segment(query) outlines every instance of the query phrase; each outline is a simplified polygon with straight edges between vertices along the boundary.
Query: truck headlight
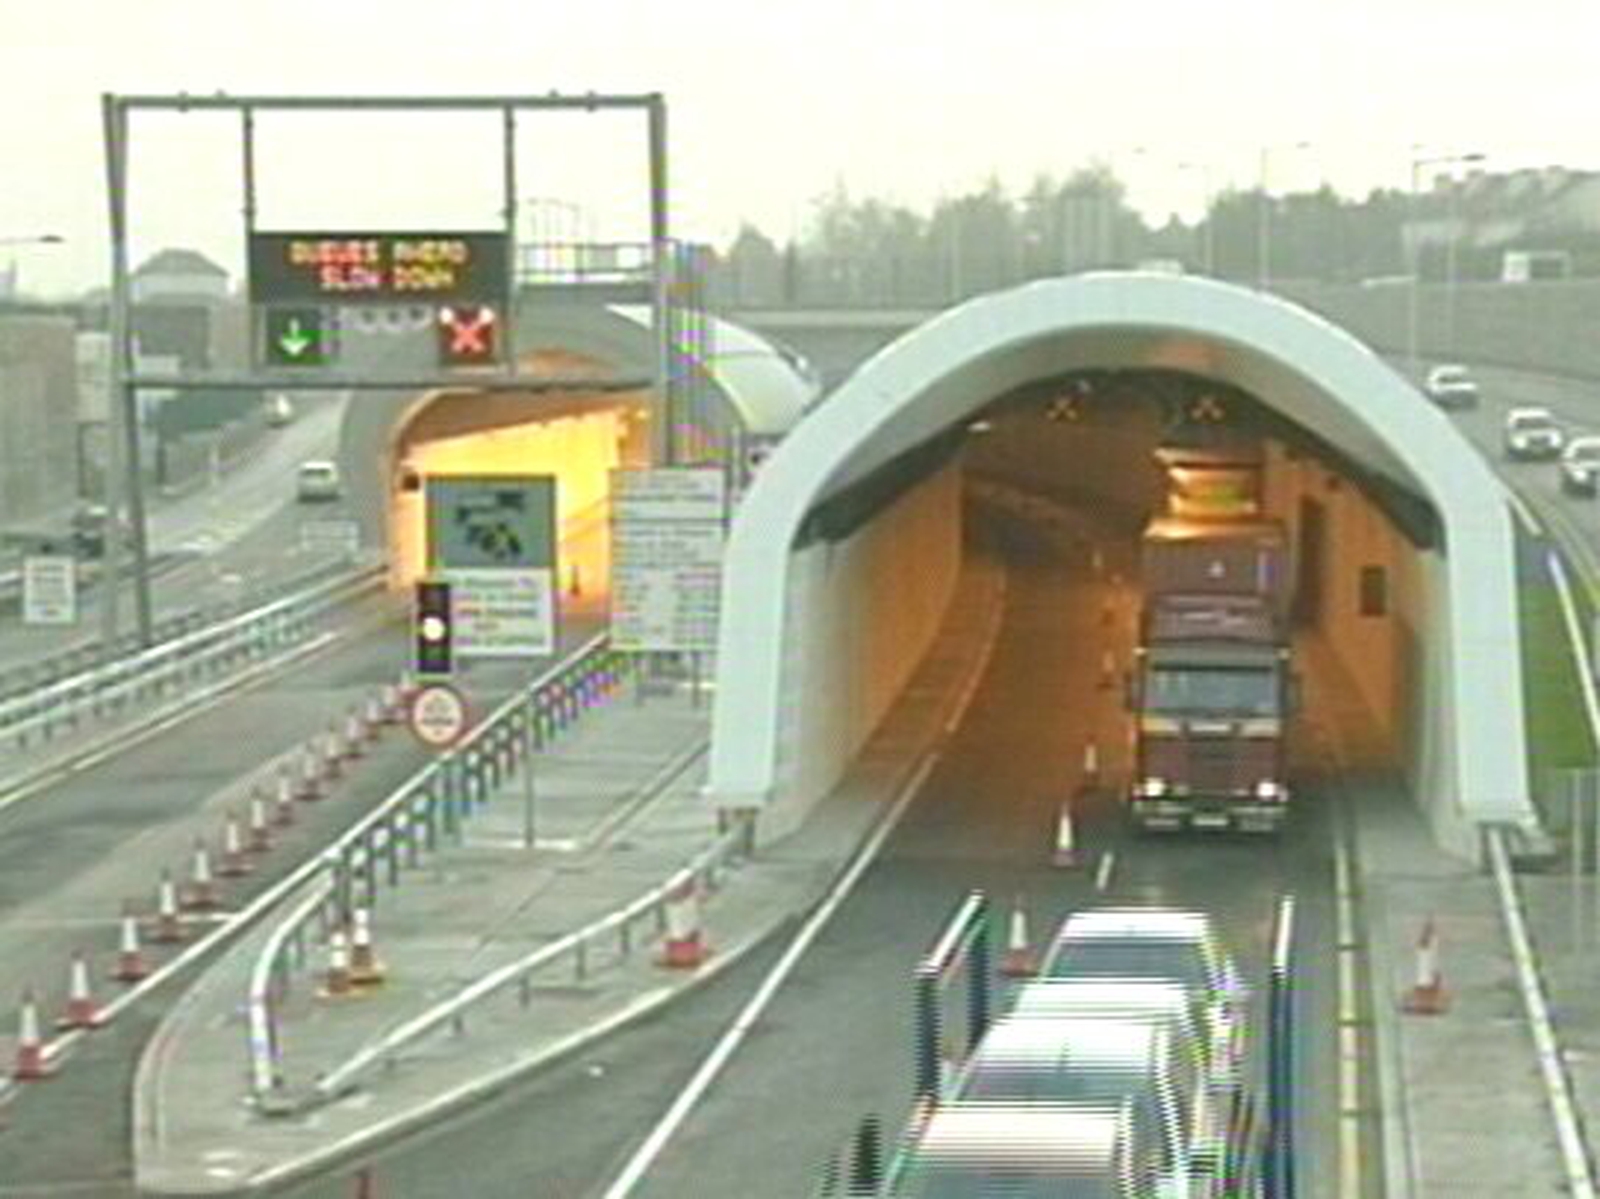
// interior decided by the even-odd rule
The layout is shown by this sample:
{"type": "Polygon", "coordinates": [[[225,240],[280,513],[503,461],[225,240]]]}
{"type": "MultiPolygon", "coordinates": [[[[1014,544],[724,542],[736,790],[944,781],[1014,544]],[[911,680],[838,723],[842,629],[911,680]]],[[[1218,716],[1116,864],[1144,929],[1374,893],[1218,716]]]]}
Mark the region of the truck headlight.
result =
{"type": "Polygon", "coordinates": [[[1283,785],[1277,780],[1260,780],[1256,785],[1254,791],[1256,798],[1263,800],[1280,800],[1284,798],[1285,792],[1283,785]]]}
{"type": "Polygon", "coordinates": [[[1158,777],[1149,777],[1140,781],[1136,787],[1136,793],[1142,796],[1158,797],[1166,794],[1168,789],[1167,781],[1158,777]]]}

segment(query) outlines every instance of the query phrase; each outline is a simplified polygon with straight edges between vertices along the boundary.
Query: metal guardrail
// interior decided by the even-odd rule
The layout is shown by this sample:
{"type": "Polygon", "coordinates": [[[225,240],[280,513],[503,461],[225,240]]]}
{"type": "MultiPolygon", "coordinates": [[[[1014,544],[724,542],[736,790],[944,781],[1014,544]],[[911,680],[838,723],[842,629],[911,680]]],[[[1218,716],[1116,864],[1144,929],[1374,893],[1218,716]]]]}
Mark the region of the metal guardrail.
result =
{"type": "Polygon", "coordinates": [[[447,1026],[457,1033],[464,1031],[467,1011],[516,986],[521,1008],[531,1004],[532,975],[570,957],[575,979],[581,982],[588,977],[590,955],[603,941],[615,936],[620,958],[632,951],[637,924],[650,921],[659,935],[667,928],[666,906],[673,896],[692,886],[699,893],[714,893],[721,884],[721,872],[735,861],[749,857],[754,850],[754,814],[745,812],[732,819],[714,843],[669,878],[625,906],[560,939],[490,973],[428,1011],[394,1029],[319,1079],[312,1090],[319,1100],[327,1101],[350,1089],[361,1074],[382,1062],[390,1061],[408,1045],[447,1026]]]}
{"type": "Polygon", "coordinates": [[[313,620],[351,595],[380,585],[388,568],[376,565],[355,570],[306,590],[24,694],[0,702],[0,744],[19,749],[77,727],[86,719],[101,717],[127,705],[173,691],[207,673],[260,657],[309,635],[313,620]]]}
{"type": "MultiPolygon", "coordinates": [[[[6,666],[6,681],[0,684],[0,704],[141,651],[138,633],[128,632],[109,645],[98,639],[63,649],[53,654],[6,666]]],[[[307,570],[285,581],[262,588],[253,586],[250,596],[200,607],[186,608],[163,617],[153,626],[155,646],[260,607],[263,590],[274,599],[284,598],[332,576],[349,574],[352,565],[346,559],[307,570]]],[[[0,574],[0,588],[5,577],[0,574]]]]}
{"type": "Polygon", "coordinates": [[[436,849],[441,835],[460,840],[463,823],[527,756],[542,749],[589,707],[613,691],[636,666],[634,658],[610,649],[608,634],[602,633],[499,707],[458,745],[428,764],[324,852],[325,870],[312,892],[272,934],[255,963],[246,1002],[252,1095],[260,1109],[270,1112],[292,1110],[283,1075],[279,1008],[289,986],[292,962],[305,963],[310,926],[315,920],[324,934],[348,921],[360,890],[363,906],[372,907],[378,899],[380,873],[396,886],[404,868],[420,866],[423,849],[436,849]]]}

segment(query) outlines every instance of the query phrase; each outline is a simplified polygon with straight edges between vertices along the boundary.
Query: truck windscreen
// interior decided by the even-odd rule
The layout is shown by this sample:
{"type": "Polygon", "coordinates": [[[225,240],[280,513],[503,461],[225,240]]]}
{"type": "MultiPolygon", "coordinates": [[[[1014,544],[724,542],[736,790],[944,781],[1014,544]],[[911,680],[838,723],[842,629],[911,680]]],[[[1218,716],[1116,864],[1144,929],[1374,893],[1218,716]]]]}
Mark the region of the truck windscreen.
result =
{"type": "Polygon", "coordinates": [[[1279,713],[1279,690],[1276,671],[1270,669],[1250,668],[1192,668],[1158,667],[1147,671],[1143,709],[1150,714],[1180,715],[1184,714],[1203,715],[1217,714],[1269,716],[1279,713]]]}

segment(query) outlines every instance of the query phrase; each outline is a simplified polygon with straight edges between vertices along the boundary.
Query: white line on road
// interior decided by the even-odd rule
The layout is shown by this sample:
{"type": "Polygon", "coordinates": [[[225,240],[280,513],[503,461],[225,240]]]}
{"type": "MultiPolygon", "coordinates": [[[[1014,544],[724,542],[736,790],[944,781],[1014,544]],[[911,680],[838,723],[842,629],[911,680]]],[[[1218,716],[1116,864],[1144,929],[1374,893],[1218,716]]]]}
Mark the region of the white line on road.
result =
{"type": "Polygon", "coordinates": [[[1101,857],[1097,869],[1094,885],[1096,892],[1104,892],[1108,887],[1111,875],[1115,865],[1116,855],[1115,850],[1107,850],[1101,857]]]}
{"type": "Polygon", "coordinates": [[[1338,1192],[1341,1199],[1358,1199],[1362,1192],[1360,1107],[1361,1038],[1356,1003],[1355,957],[1358,947],[1355,937],[1352,874],[1348,844],[1342,831],[1336,831],[1334,839],[1335,891],[1337,912],[1338,1038],[1339,1043],[1338,1104],[1339,1175],[1338,1192]]]}

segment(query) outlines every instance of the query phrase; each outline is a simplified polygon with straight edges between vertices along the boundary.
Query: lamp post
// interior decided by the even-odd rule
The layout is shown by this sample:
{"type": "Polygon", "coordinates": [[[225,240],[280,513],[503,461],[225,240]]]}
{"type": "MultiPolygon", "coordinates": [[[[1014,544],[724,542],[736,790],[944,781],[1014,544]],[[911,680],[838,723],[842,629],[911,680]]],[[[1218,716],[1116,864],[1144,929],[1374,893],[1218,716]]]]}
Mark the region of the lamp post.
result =
{"type": "MultiPolygon", "coordinates": [[[[1410,269],[1408,316],[1407,358],[1413,380],[1421,377],[1419,339],[1420,289],[1420,240],[1413,231],[1412,237],[1406,239],[1410,269]]],[[[1452,168],[1459,165],[1483,162],[1487,156],[1480,152],[1433,155],[1418,155],[1421,146],[1413,145],[1412,150],[1410,182],[1410,207],[1414,224],[1416,219],[1422,169],[1426,167],[1452,168]]],[[[1447,345],[1454,350],[1455,300],[1456,190],[1452,179],[1449,197],[1446,285],[1447,345]]]]}
{"type": "Polygon", "coordinates": [[[1310,149],[1312,144],[1308,140],[1273,146],[1263,146],[1260,150],[1259,175],[1258,231],[1258,289],[1264,291],[1268,289],[1271,280],[1270,259],[1270,240],[1271,202],[1269,192],[1269,167],[1271,157],[1275,152],[1305,150],[1310,149]]]}
{"type": "Polygon", "coordinates": [[[1177,164],[1180,171],[1193,170],[1200,173],[1203,193],[1202,226],[1202,260],[1204,273],[1208,276],[1215,275],[1214,250],[1214,231],[1211,210],[1213,192],[1211,172],[1208,164],[1197,162],[1184,162],[1177,164]]]}

